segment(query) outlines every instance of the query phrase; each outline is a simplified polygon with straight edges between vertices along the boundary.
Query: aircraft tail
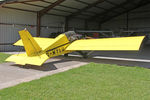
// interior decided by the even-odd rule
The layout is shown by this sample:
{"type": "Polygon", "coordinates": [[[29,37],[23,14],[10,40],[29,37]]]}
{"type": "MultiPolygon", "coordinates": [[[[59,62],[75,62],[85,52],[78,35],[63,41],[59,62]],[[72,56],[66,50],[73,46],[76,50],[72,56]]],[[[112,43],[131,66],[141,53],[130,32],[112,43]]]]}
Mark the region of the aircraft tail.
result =
{"type": "Polygon", "coordinates": [[[22,54],[18,54],[12,55],[5,60],[5,61],[14,62],[17,64],[23,65],[28,64],[41,66],[46,60],[52,57],[63,54],[71,52],[72,51],[65,51],[65,48],[69,45],[69,41],[65,34],[61,34],[61,35],[54,39],[38,38],[33,38],[30,33],[26,30],[21,30],[23,31],[19,31],[19,34],[21,38],[22,39],[18,41],[13,45],[17,45],[24,46],[26,53],[22,54]]]}
{"type": "Polygon", "coordinates": [[[27,56],[32,56],[37,55],[43,50],[41,48],[31,35],[27,30],[21,30],[23,31],[19,31],[19,34],[24,46],[25,50],[27,54],[27,56]]]}
{"type": "Polygon", "coordinates": [[[49,58],[46,54],[42,53],[42,49],[41,48],[35,40],[27,30],[21,30],[23,31],[19,31],[20,39],[21,37],[22,45],[24,46],[26,53],[22,54],[18,54],[12,55],[5,60],[5,61],[16,62],[14,63],[24,65],[27,64],[37,65],[39,66],[41,65],[49,58]]]}

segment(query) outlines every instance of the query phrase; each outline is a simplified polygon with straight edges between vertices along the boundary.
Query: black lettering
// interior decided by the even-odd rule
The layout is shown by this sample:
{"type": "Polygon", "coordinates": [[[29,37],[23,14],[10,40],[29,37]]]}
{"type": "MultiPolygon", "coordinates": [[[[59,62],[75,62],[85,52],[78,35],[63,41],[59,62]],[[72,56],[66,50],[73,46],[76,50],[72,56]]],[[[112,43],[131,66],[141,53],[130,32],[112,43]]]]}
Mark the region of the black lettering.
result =
{"type": "Polygon", "coordinates": [[[50,57],[52,54],[50,51],[49,53],[50,57]]]}
{"type": "Polygon", "coordinates": [[[55,54],[57,54],[57,48],[55,51],[55,54]]]}
{"type": "Polygon", "coordinates": [[[62,47],[62,51],[65,51],[64,47],[62,47]]]}
{"type": "Polygon", "coordinates": [[[57,50],[57,53],[59,53],[59,47],[57,50]]]}
{"type": "Polygon", "coordinates": [[[61,48],[59,48],[59,52],[61,53],[61,48]]]}
{"type": "Polygon", "coordinates": [[[55,50],[53,50],[53,55],[55,55],[55,50]]]}
{"type": "Polygon", "coordinates": [[[57,51],[56,49],[57,53],[59,53],[58,48],[57,51]]]}
{"type": "Polygon", "coordinates": [[[48,52],[47,51],[46,54],[49,58],[50,56],[48,52]]]}

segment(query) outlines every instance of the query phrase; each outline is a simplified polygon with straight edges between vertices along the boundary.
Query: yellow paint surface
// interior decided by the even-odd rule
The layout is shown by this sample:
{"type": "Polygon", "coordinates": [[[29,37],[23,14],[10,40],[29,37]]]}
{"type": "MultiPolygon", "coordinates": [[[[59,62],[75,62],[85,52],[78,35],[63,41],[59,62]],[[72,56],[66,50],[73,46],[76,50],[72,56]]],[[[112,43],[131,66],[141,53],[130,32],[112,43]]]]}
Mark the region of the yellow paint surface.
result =
{"type": "Polygon", "coordinates": [[[60,55],[74,51],[79,50],[105,50],[109,51],[118,50],[128,50],[126,51],[135,50],[133,51],[139,50],[141,44],[144,38],[144,36],[129,37],[111,38],[97,39],[93,39],[77,40],[72,43],[69,41],[65,34],[62,34],[55,38],[56,39],[42,38],[32,37],[30,33],[26,30],[21,30],[23,31],[19,31],[19,32],[21,39],[22,40],[17,41],[14,45],[24,46],[26,53],[24,54],[19,54],[13,55],[7,58],[6,61],[14,62],[17,64],[23,65],[28,64],[41,66],[46,60],[52,57],[60,55]]]}
{"type": "Polygon", "coordinates": [[[66,36],[65,34],[61,34],[55,38],[51,44],[52,45],[50,45],[44,50],[46,51],[50,49],[55,48],[64,44],[68,43],[69,41],[66,36]]]}
{"type": "Polygon", "coordinates": [[[13,55],[6,59],[6,61],[15,62],[17,64],[23,65],[28,64],[40,66],[48,59],[50,58],[45,54],[37,55],[38,56],[34,56],[30,57],[26,55],[28,54],[15,54],[17,55],[13,55]]]}
{"type": "Polygon", "coordinates": [[[19,54],[13,55],[7,58],[6,61],[15,62],[17,64],[23,65],[28,64],[41,66],[46,60],[52,57],[60,55],[71,52],[73,52],[68,50],[69,51],[64,50],[68,47],[69,43],[69,41],[66,36],[65,34],[62,34],[55,38],[56,39],[42,38],[33,38],[30,33],[26,30],[21,30],[23,31],[19,31],[19,32],[21,39],[22,40],[17,41],[14,45],[24,46],[26,53],[24,54],[19,54]]]}
{"type": "Polygon", "coordinates": [[[19,31],[19,34],[22,40],[22,42],[26,51],[27,55],[30,56],[37,55],[37,53],[41,52],[42,49],[40,47],[37,43],[33,38],[30,33],[26,30],[21,30],[23,31],[19,31]]]}
{"type": "MultiPolygon", "coordinates": [[[[33,38],[38,44],[42,49],[43,50],[45,50],[48,46],[52,44],[54,40],[53,38],[45,38],[37,37],[33,37],[33,38]]],[[[22,42],[22,39],[18,40],[15,44],[14,42],[14,45],[19,46],[24,46],[22,42]]]]}
{"type": "Polygon", "coordinates": [[[138,36],[134,37],[126,37],[112,38],[96,39],[79,40],[78,40],[74,42],[70,45],[68,47],[66,50],[99,50],[114,51],[114,50],[121,51],[135,51],[139,50],[141,44],[144,38],[144,36],[138,36]]]}

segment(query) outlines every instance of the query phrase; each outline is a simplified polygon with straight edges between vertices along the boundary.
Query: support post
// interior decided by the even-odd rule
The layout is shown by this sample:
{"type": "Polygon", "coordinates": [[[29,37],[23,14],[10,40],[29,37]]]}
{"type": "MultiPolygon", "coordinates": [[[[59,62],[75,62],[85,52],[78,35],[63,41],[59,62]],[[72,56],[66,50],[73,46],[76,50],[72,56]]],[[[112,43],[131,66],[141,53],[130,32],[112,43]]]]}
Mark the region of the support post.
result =
{"type": "Polygon", "coordinates": [[[68,27],[69,22],[69,18],[67,17],[65,17],[65,21],[64,30],[65,32],[69,30],[68,27]]]}
{"type": "Polygon", "coordinates": [[[41,28],[41,16],[39,12],[37,12],[37,26],[36,30],[37,28],[37,32],[36,36],[39,37],[40,36],[41,28]]]}
{"type": "Polygon", "coordinates": [[[48,6],[47,7],[43,7],[45,8],[43,9],[38,12],[37,13],[37,32],[36,36],[39,37],[40,36],[41,28],[41,17],[47,13],[47,12],[51,10],[58,5],[65,1],[66,0],[58,0],[48,6]]]}
{"type": "Polygon", "coordinates": [[[88,30],[88,23],[86,19],[84,22],[84,29],[87,30],[88,30]]]}

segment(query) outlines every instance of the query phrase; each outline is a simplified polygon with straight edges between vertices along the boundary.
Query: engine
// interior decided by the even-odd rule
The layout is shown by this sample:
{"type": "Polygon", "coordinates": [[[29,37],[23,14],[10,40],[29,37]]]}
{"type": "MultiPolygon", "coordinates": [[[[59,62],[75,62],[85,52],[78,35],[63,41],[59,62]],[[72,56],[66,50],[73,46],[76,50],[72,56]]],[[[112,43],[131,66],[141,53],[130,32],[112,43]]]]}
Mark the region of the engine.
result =
{"type": "Polygon", "coordinates": [[[64,33],[67,37],[70,42],[71,40],[71,42],[76,40],[83,39],[83,36],[74,32],[75,31],[69,31],[64,33]]]}

